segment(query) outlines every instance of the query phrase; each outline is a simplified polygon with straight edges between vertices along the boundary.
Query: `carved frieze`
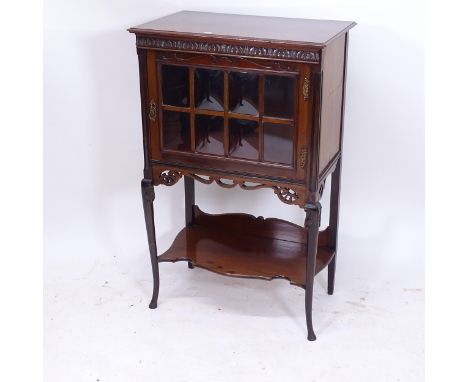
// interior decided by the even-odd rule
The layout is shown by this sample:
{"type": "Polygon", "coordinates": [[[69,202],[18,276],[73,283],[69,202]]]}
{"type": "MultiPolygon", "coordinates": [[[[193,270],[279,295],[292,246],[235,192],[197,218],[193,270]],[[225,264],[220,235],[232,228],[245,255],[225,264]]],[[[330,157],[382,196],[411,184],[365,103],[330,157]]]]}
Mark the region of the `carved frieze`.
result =
{"type": "Polygon", "coordinates": [[[163,184],[167,186],[171,186],[175,184],[184,176],[188,176],[204,184],[208,184],[215,183],[224,188],[234,188],[236,185],[245,190],[253,190],[261,188],[272,188],[280,200],[286,204],[297,205],[302,205],[304,201],[304,196],[299,189],[292,187],[278,186],[273,184],[255,183],[246,180],[212,176],[201,176],[187,171],[162,170],[157,174],[155,181],[155,185],[163,184]]]}
{"type": "Polygon", "coordinates": [[[253,57],[290,60],[295,61],[302,61],[316,63],[320,62],[320,56],[317,51],[313,51],[284,48],[260,47],[255,46],[226,43],[208,42],[173,39],[164,39],[146,36],[136,36],[136,43],[138,48],[149,48],[173,50],[187,51],[218,54],[246,56],[253,57]]]}

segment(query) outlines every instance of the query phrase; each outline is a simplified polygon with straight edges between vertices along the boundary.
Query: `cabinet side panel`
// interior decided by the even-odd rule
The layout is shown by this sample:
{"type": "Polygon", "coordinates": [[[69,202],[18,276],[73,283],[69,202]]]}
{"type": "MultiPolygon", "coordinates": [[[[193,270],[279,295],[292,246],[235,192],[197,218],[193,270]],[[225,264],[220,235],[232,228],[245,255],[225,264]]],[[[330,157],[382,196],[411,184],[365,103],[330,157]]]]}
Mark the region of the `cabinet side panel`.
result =
{"type": "Polygon", "coordinates": [[[325,49],[323,57],[323,76],[322,107],[320,141],[319,170],[320,174],[324,170],[327,165],[340,150],[341,134],[341,118],[343,93],[345,50],[346,38],[343,36],[335,40],[335,41],[325,49]]]}

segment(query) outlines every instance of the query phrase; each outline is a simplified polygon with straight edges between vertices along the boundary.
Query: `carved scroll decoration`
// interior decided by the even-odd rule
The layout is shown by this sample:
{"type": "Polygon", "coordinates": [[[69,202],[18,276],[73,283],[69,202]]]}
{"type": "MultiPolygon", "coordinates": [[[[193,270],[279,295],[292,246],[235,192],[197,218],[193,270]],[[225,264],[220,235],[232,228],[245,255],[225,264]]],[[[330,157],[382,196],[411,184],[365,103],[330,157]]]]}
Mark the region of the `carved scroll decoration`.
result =
{"type": "Polygon", "coordinates": [[[145,36],[137,36],[136,41],[137,47],[187,51],[191,51],[216,54],[237,55],[255,57],[277,59],[292,60],[318,63],[320,59],[319,51],[310,51],[285,48],[259,47],[248,45],[240,45],[227,43],[223,43],[182,40],[164,39],[145,36]]]}
{"type": "Polygon", "coordinates": [[[299,197],[298,193],[292,189],[287,187],[273,187],[275,193],[281,201],[287,204],[294,204],[298,201],[299,197]]]}
{"type": "Polygon", "coordinates": [[[191,173],[187,173],[179,171],[169,170],[163,170],[155,180],[155,185],[159,185],[162,184],[167,186],[171,186],[177,183],[184,175],[192,178],[204,184],[211,184],[214,182],[221,187],[230,189],[238,186],[242,189],[247,190],[254,190],[262,188],[272,188],[280,200],[285,203],[292,205],[297,204],[297,205],[301,204],[301,198],[299,190],[289,187],[284,187],[260,183],[255,183],[248,181],[237,179],[228,179],[220,177],[210,176],[206,176],[206,177],[191,173]]]}
{"type": "Polygon", "coordinates": [[[163,184],[167,186],[171,186],[177,183],[182,177],[182,173],[178,171],[168,170],[167,170],[160,172],[159,179],[156,180],[156,184],[163,184]]]}

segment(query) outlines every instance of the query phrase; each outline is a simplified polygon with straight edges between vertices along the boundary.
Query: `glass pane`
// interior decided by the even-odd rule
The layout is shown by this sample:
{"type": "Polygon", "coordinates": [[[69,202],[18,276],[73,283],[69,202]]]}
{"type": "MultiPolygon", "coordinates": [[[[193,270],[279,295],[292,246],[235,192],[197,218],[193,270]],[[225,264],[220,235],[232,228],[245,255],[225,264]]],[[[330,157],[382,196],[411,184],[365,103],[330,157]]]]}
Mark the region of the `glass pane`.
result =
{"type": "Polygon", "coordinates": [[[161,65],[162,81],[162,91],[163,103],[167,105],[187,107],[189,106],[189,71],[188,67],[169,65],[161,65]]]}
{"type": "Polygon", "coordinates": [[[164,110],[163,113],[163,148],[184,151],[190,151],[191,146],[190,143],[190,113],[176,112],[164,110]]]}
{"type": "Polygon", "coordinates": [[[291,165],[293,164],[293,148],[294,130],[292,125],[272,123],[263,123],[264,131],[264,160],[266,161],[291,165]]]}
{"type": "Polygon", "coordinates": [[[224,118],[211,116],[197,115],[195,120],[196,132],[196,152],[220,155],[224,155],[224,118]]]}
{"type": "Polygon", "coordinates": [[[258,160],[259,158],[259,143],[258,122],[238,119],[229,119],[229,155],[233,157],[258,160]]]}
{"type": "Polygon", "coordinates": [[[229,75],[229,111],[242,114],[258,115],[258,88],[259,76],[255,74],[238,72],[231,72],[229,75]]]}
{"type": "Polygon", "coordinates": [[[195,104],[196,108],[217,111],[224,111],[224,72],[219,70],[199,69],[195,69],[195,104]]]}
{"type": "Polygon", "coordinates": [[[295,79],[292,77],[285,76],[265,75],[264,102],[264,115],[272,117],[289,118],[293,118],[294,112],[294,96],[295,98],[294,85],[295,79]]]}

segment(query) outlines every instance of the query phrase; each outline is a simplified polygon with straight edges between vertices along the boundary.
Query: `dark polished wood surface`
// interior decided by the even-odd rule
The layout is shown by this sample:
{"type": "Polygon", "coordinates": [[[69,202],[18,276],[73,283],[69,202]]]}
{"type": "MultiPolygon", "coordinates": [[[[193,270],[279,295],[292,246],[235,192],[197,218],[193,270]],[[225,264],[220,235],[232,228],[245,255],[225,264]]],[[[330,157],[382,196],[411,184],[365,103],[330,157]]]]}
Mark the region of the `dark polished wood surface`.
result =
{"type": "Polygon", "coordinates": [[[193,35],[207,38],[214,37],[223,37],[229,39],[245,39],[249,40],[291,42],[319,47],[324,46],[334,38],[344,33],[355,25],[355,22],[343,21],[272,17],[232,14],[226,14],[206,12],[182,11],[137,26],[129,29],[130,32],[142,34],[175,34],[193,35]]]}
{"type": "Polygon", "coordinates": [[[342,157],[348,30],[354,26],[352,22],[277,18],[183,11],[128,30],[135,34],[139,60],[144,159],[144,178],[141,185],[146,226],[154,284],[150,308],[156,308],[159,294],[159,262],[187,261],[189,268],[200,267],[223,275],[265,279],[283,278],[305,289],[305,310],[308,340],[316,340],[312,319],[314,276],[327,266],[329,295],[334,293],[338,236],[338,222],[342,157]],[[227,189],[238,187],[244,190],[270,188],[283,203],[302,208],[306,214],[303,227],[279,219],[255,217],[244,214],[208,215],[195,206],[195,180],[205,184],[215,184],[227,189]],[[155,199],[154,186],[172,186],[184,177],[186,226],[178,234],[170,248],[162,256],[157,254],[154,218],[155,199]],[[319,231],[322,207],[320,203],[326,182],[331,177],[331,190],[329,224],[325,230],[319,231]]]}
{"type": "MultiPolygon", "coordinates": [[[[198,207],[194,205],[194,216],[191,224],[179,232],[172,245],[167,251],[158,257],[159,262],[166,262],[187,261],[195,266],[228,276],[266,279],[283,278],[289,280],[292,284],[305,288],[306,278],[306,257],[307,253],[306,232],[304,228],[279,219],[265,219],[245,214],[233,214],[211,215],[202,212],[198,207]]],[[[315,275],[329,264],[334,254],[327,241],[328,232],[322,232],[317,255],[315,275]]]]}

